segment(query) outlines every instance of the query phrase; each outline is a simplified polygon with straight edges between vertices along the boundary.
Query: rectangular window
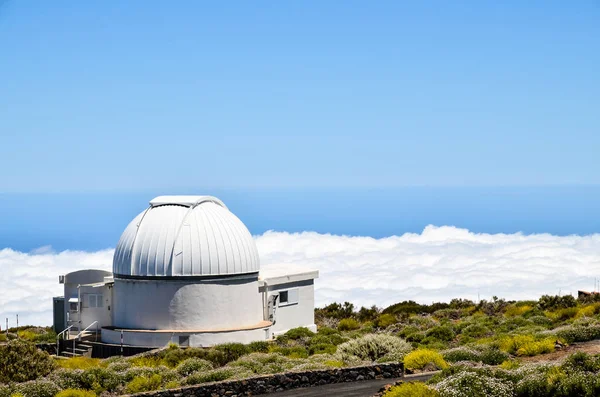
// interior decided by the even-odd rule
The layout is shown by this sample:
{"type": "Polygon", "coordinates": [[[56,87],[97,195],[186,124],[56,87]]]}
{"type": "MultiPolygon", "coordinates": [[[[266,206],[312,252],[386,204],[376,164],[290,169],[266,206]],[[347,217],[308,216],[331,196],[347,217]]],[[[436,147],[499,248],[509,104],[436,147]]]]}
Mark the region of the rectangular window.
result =
{"type": "Polygon", "coordinates": [[[91,308],[99,308],[103,307],[103,295],[101,294],[89,294],[88,297],[88,306],[91,308]]]}
{"type": "Polygon", "coordinates": [[[286,306],[290,305],[297,304],[299,300],[299,292],[298,288],[293,288],[287,290],[279,291],[279,306],[286,306]]]}
{"type": "Polygon", "coordinates": [[[280,299],[279,298],[280,303],[288,303],[288,291],[281,291],[279,295],[280,299]]]}
{"type": "Polygon", "coordinates": [[[77,311],[77,303],[75,302],[70,302],[69,305],[69,310],[72,311],[77,311]]]}

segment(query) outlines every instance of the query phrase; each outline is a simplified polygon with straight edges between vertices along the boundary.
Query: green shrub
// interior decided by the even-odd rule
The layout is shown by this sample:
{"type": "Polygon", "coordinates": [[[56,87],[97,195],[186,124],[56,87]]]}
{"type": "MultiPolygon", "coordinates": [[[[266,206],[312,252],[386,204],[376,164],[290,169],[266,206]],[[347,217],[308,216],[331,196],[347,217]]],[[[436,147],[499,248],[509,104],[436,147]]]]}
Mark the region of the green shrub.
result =
{"type": "Polygon", "coordinates": [[[360,323],[356,320],[352,318],[345,318],[340,321],[338,325],[338,329],[341,331],[349,331],[356,330],[360,328],[360,323]]]}
{"type": "Polygon", "coordinates": [[[338,345],[347,341],[349,339],[338,334],[324,335],[320,335],[318,334],[309,340],[309,346],[319,344],[332,344],[337,346],[338,345]]]}
{"type": "Polygon", "coordinates": [[[172,368],[176,367],[180,362],[184,360],[188,357],[185,350],[174,344],[169,344],[168,348],[161,353],[160,360],[158,360],[158,365],[165,365],[172,368]]]}
{"type": "Polygon", "coordinates": [[[106,368],[96,367],[84,370],[81,374],[81,381],[82,388],[96,391],[98,393],[105,391],[114,391],[119,387],[122,381],[122,377],[114,372],[106,368]]]}
{"type": "Polygon", "coordinates": [[[382,314],[377,317],[374,322],[375,327],[384,329],[398,322],[395,316],[391,314],[387,313],[386,314],[382,314]]]}
{"type": "Polygon", "coordinates": [[[213,369],[213,366],[211,362],[203,359],[197,358],[190,358],[183,361],[178,365],[176,369],[179,374],[183,376],[187,376],[195,372],[200,371],[204,371],[213,369]]]}
{"type": "Polygon", "coordinates": [[[276,353],[264,354],[266,353],[252,353],[252,354],[242,357],[230,364],[230,367],[241,367],[255,374],[270,374],[284,372],[290,369],[295,365],[294,361],[280,354],[276,353]]]}
{"type": "Polygon", "coordinates": [[[489,328],[488,328],[481,324],[472,324],[466,327],[462,330],[461,335],[477,338],[483,337],[489,334],[490,332],[489,328]]]}
{"type": "Polygon", "coordinates": [[[144,377],[140,376],[135,378],[127,384],[125,388],[126,392],[131,394],[136,393],[158,390],[161,386],[162,382],[162,378],[159,374],[155,374],[149,377],[144,377]]]}
{"type": "Polygon", "coordinates": [[[285,356],[292,358],[305,358],[309,356],[308,350],[302,346],[293,346],[291,347],[274,347],[270,349],[270,353],[278,353],[285,356]]]}
{"type": "Polygon", "coordinates": [[[453,340],[455,335],[453,330],[447,326],[442,325],[438,326],[432,328],[426,332],[426,337],[434,338],[443,341],[449,341],[453,340]]]}
{"type": "Polygon", "coordinates": [[[586,353],[582,352],[578,352],[571,355],[562,363],[561,367],[565,370],[570,372],[577,371],[589,372],[594,373],[600,371],[600,356],[592,356],[586,353]]]}
{"type": "Polygon", "coordinates": [[[62,389],[78,389],[85,388],[83,384],[82,379],[83,370],[71,370],[60,368],[51,373],[47,378],[55,383],[62,389]]]}
{"type": "Polygon", "coordinates": [[[115,360],[109,363],[108,364],[106,368],[112,371],[117,372],[121,372],[125,371],[133,366],[131,362],[123,359],[118,359],[120,360],[115,360]]]}
{"type": "Polygon", "coordinates": [[[225,367],[203,372],[198,372],[193,374],[184,379],[184,384],[189,385],[201,384],[201,383],[221,381],[231,378],[235,376],[237,372],[233,369],[229,367],[225,367]]]}
{"type": "Polygon", "coordinates": [[[493,347],[486,347],[480,350],[480,359],[484,364],[489,365],[499,365],[510,358],[509,354],[497,348],[493,347]]]}
{"type": "Polygon", "coordinates": [[[265,341],[256,341],[249,344],[248,343],[248,347],[251,352],[256,352],[267,353],[269,350],[269,346],[270,346],[269,342],[265,341]]]}
{"type": "Polygon", "coordinates": [[[40,379],[26,382],[15,385],[14,392],[19,393],[25,397],[53,397],[61,390],[54,382],[47,380],[40,379]]]}
{"type": "Polygon", "coordinates": [[[529,321],[530,321],[534,324],[541,326],[548,327],[552,325],[552,320],[542,315],[538,315],[530,317],[529,316],[529,321]]]}
{"type": "Polygon", "coordinates": [[[441,353],[443,357],[446,361],[454,363],[460,361],[481,361],[481,353],[473,349],[465,347],[458,347],[452,349],[446,350],[441,353]]]}
{"type": "Polygon", "coordinates": [[[320,354],[333,354],[336,352],[337,348],[335,345],[326,343],[321,343],[317,344],[311,344],[309,347],[309,355],[320,354]]]}
{"type": "Polygon", "coordinates": [[[354,357],[360,360],[371,361],[375,361],[382,358],[387,355],[394,354],[398,357],[402,357],[412,349],[411,345],[402,339],[388,334],[369,334],[357,339],[351,340],[338,346],[337,350],[337,354],[341,356],[344,361],[350,360],[354,357]]]}
{"type": "Polygon", "coordinates": [[[339,331],[333,328],[332,328],[324,326],[318,328],[318,335],[331,335],[338,334],[339,336],[339,331]]]}
{"type": "Polygon", "coordinates": [[[420,382],[412,382],[410,383],[403,383],[397,386],[392,387],[389,391],[384,394],[384,397],[435,397],[439,396],[437,391],[420,382]]]}
{"type": "Polygon", "coordinates": [[[577,306],[577,303],[574,297],[570,295],[560,296],[556,296],[544,295],[538,300],[537,307],[541,310],[554,310],[564,308],[568,308],[577,306]]]}
{"type": "Polygon", "coordinates": [[[450,376],[437,384],[436,387],[439,393],[440,397],[454,397],[458,396],[479,397],[513,397],[513,385],[509,382],[479,373],[463,371],[450,376]]]}
{"type": "Polygon", "coordinates": [[[0,345],[0,383],[19,382],[23,382],[36,379],[48,375],[55,367],[54,360],[48,354],[37,349],[35,345],[29,342],[18,340],[13,340],[4,345],[0,345]]]}
{"type": "Polygon", "coordinates": [[[100,359],[81,356],[79,357],[74,357],[66,359],[61,359],[57,360],[57,365],[62,368],[71,369],[86,369],[100,366],[100,359]]]}
{"type": "Polygon", "coordinates": [[[54,397],[96,397],[96,393],[95,393],[91,391],[79,389],[66,389],[61,391],[54,397]]]}
{"type": "Polygon", "coordinates": [[[299,327],[288,330],[284,335],[291,340],[297,340],[303,338],[309,338],[315,335],[315,333],[305,327],[299,327]]]}
{"type": "Polygon", "coordinates": [[[222,352],[224,355],[226,362],[236,361],[238,358],[251,352],[249,347],[241,343],[226,343],[214,346],[213,349],[222,352]]]}
{"type": "Polygon", "coordinates": [[[551,312],[551,316],[557,321],[562,322],[571,319],[575,318],[578,314],[580,310],[576,307],[568,307],[570,308],[566,308],[560,309],[552,313],[551,312]]]}
{"type": "Polygon", "coordinates": [[[569,326],[562,327],[556,330],[555,333],[557,337],[569,343],[591,341],[589,340],[600,339],[600,324],[594,323],[588,325],[580,324],[576,324],[569,326]]]}
{"type": "Polygon", "coordinates": [[[406,369],[411,370],[421,370],[429,366],[433,366],[438,369],[443,369],[448,367],[448,365],[441,354],[435,351],[427,349],[417,349],[407,354],[404,358],[404,365],[406,369]]]}

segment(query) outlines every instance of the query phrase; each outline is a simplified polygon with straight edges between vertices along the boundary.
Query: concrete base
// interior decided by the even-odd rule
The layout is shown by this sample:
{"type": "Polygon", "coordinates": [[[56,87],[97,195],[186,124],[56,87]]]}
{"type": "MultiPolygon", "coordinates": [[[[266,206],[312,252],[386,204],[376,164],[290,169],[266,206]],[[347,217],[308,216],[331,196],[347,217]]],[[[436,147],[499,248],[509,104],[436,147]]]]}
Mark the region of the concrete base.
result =
{"type": "Polygon", "coordinates": [[[103,328],[101,334],[103,343],[116,344],[120,344],[122,334],[124,345],[149,347],[153,347],[157,348],[167,346],[170,342],[183,347],[208,347],[218,344],[234,342],[247,344],[251,342],[271,339],[269,322],[257,324],[255,327],[248,327],[244,329],[229,329],[208,331],[180,330],[171,330],[157,331],[117,329],[103,328]]]}

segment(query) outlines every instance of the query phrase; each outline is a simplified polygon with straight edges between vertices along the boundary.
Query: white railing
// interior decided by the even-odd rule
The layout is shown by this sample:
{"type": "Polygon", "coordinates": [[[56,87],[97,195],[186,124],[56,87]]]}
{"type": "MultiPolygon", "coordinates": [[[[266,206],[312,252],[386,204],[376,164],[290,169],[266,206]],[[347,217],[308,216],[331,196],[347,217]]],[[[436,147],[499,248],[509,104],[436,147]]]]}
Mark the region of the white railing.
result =
{"type": "Polygon", "coordinates": [[[74,325],[70,325],[69,327],[62,331],[57,335],[57,346],[56,355],[59,356],[60,354],[60,345],[59,341],[62,334],[63,335],[63,339],[65,339],[64,334],[70,330],[74,325]]]}
{"type": "Polygon", "coordinates": [[[77,340],[81,340],[81,337],[83,334],[85,332],[93,326],[95,325],[96,326],[95,331],[95,340],[97,343],[98,329],[98,321],[95,321],[92,323],[87,327],[83,330],[79,332],[77,336],[73,339],[73,353],[75,353],[76,343],[77,340]]]}

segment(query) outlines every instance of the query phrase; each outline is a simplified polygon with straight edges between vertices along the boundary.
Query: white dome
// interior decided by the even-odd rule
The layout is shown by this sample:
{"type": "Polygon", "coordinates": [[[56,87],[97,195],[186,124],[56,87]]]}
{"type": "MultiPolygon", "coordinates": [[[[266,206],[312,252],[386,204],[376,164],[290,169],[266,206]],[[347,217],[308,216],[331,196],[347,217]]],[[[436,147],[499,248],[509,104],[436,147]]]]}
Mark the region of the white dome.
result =
{"type": "Polygon", "coordinates": [[[150,201],[150,207],[135,218],[127,227],[121,237],[116,248],[113,260],[113,272],[117,277],[122,276],[146,277],[217,276],[259,272],[259,256],[254,240],[246,227],[219,199],[208,196],[161,196],[150,201]]]}

